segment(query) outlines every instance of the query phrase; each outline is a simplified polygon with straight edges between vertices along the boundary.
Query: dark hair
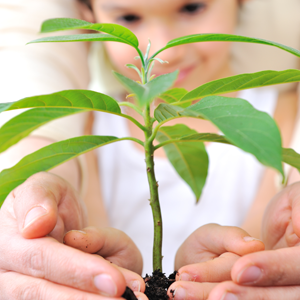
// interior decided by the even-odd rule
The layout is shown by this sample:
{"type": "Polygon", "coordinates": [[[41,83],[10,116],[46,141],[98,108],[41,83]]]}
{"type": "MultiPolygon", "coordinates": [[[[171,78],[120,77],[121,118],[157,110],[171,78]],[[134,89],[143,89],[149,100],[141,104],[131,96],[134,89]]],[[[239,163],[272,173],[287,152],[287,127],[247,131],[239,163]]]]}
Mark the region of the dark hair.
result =
{"type": "Polygon", "coordinates": [[[92,0],[77,0],[80,2],[85,4],[88,8],[92,10],[91,1],[92,0]]]}

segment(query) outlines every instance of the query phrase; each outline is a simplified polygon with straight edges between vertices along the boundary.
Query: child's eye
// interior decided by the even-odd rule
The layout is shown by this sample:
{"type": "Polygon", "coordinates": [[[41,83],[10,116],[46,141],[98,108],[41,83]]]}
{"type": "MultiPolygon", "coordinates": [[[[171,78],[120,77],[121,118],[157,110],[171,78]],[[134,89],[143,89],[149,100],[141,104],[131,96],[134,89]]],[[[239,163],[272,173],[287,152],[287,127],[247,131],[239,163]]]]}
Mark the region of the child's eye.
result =
{"type": "Polygon", "coordinates": [[[126,23],[132,23],[136,22],[140,20],[140,17],[136,15],[132,14],[129,14],[125,15],[121,17],[119,17],[119,21],[126,23]]]}
{"type": "Polygon", "coordinates": [[[185,5],[181,8],[180,12],[191,14],[192,14],[196,13],[205,8],[205,4],[203,3],[190,3],[185,5]]]}

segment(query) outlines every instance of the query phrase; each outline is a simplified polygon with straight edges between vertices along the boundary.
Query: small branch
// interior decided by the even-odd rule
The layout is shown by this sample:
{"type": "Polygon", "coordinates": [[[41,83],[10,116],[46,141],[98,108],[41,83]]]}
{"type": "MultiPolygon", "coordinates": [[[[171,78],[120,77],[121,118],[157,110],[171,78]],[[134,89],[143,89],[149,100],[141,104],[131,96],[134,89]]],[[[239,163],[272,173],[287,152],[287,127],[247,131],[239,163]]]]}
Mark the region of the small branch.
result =
{"type": "Polygon", "coordinates": [[[144,57],[142,51],[138,48],[136,48],[137,51],[141,59],[142,66],[145,67],[144,57]]]}
{"type": "Polygon", "coordinates": [[[157,134],[157,133],[161,126],[170,121],[174,119],[185,117],[188,117],[186,116],[175,116],[177,117],[167,119],[157,124],[153,130],[153,132],[150,138],[151,141],[153,142],[157,134]]]}
{"type": "MultiPolygon", "coordinates": [[[[155,151],[160,148],[164,146],[172,143],[181,142],[190,142],[192,141],[187,140],[171,139],[172,140],[165,141],[159,144],[154,147],[154,151],[155,151]]],[[[193,142],[196,142],[195,139],[193,142]]]]}
{"type": "Polygon", "coordinates": [[[149,61],[150,61],[155,58],[158,54],[167,49],[169,49],[165,47],[161,49],[160,49],[150,57],[149,61]]]}
{"type": "Polygon", "coordinates": [[[125,114],[118,114],[118,115],[123,117],[126,118],[131,121],[136,125],[142,130],[145,131],[147,130],[145,126],[144,126],[132,117],[125,114]]]}
{"type": "Polygon", "coordinates": [[[143,116],[143,114],[141,110],[139,110],[139,108],[135,105],[133,103],[127,102],[119,102],[119,104],[118,102],[119,106],[125,106],[129,107],[133,109],[138,113],[143,116]]]}
{"type": "Polygon", "coordinates": [[[144,147],[144,142],[136,138],[130,137],[123,137],[125,138],[120,138],[119,141],[128,140],[133,141],[139,144],[144,147]]]}

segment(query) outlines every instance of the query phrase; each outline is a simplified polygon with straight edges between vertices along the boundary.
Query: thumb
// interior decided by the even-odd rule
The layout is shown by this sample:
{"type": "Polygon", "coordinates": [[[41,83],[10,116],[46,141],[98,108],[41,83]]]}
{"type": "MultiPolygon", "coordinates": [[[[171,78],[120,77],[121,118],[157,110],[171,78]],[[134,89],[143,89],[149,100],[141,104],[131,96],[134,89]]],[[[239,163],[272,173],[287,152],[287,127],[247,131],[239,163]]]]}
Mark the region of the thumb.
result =
{"type": "MultiPolygon", "coordinates": [[[[72,192],[70,186],[61,178],[52,174],[43,172],[33,175],[11,193],[13,204],[13,211],[15,215],[19,231],[23,237],[29,239],[42,237],[50,234],[57,226],[60,238],[62,240],[64,228],[63,221],[58,216],[58,206],[61,204],[62,200],[70,197],[65,196],[71,192],[72,192]]],[[[72,214],[73,207],[69,205],[70,213],[72,214]]]]}

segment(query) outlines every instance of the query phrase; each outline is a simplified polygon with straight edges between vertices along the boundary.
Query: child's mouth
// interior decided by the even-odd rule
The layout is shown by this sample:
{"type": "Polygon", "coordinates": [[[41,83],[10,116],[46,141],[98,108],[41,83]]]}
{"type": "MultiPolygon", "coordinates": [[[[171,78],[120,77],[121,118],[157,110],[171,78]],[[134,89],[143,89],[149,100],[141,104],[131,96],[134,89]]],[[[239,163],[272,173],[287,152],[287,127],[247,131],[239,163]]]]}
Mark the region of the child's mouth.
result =
{"type": "Polygon", "coordinates": [[[194,68],[194,66],[193,66],[183,69],[180,70],[179,74],[175,83],[175,85],[177,85],[184,81],[188,76],[190,73],[194,68]]]}

